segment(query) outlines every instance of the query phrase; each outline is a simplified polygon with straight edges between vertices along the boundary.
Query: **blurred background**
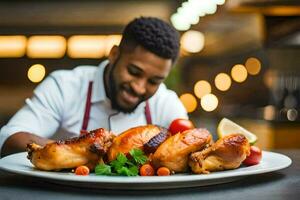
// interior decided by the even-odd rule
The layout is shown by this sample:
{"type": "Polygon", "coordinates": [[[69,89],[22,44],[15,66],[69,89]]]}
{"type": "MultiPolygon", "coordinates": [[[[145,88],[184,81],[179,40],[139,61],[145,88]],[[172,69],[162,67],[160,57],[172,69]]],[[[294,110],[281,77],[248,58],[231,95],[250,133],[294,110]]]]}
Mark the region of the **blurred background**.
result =
{"type": "Polygon", "coordinates": [[[0,5],[0,127],[7,123],[11,116],[24,104],[24,100],[32,95],[33,90],[50,72],[60,69],[71,69],[81,64],[97,65],[104,59],[112,46],[120,41],[123,27],[133,18],[141,16],[154,16],[170,22],[181,33],[181,51],[179,59],[166,82],[169,88],[175,90],[188,111],[191,118],[198,127],[207,127],[211,132],[216,133],[216,127],[221,118],[226,117],[240,124],[257,135],[259,139],[257,145],[264,149],[289,148],[300,148],[300,9],[300,0],[109,0],[87,0],[83,1],[67,0],[1,0],[0,5]]]}

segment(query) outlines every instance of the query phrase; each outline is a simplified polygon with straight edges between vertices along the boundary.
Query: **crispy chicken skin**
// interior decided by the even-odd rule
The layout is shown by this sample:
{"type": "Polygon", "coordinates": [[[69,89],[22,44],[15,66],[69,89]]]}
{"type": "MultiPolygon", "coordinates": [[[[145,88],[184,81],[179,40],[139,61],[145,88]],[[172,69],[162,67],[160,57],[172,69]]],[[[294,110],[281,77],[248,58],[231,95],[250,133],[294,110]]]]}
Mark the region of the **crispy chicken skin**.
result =
{"type": "Polygon", "coordinates": [[[187,170],[188,166],[188,155],[193,152],[200,150],[204,148],[211,143],[212,137],[208,130],[204,129],[191,129],[175,135],[169,138],[161,144],[155,152],[152,157],[152,164],[157,168],[163,166],[168,168],[172,171],[177,172],[183,172],[187,170]]]}
{"type": "Polygon", "coordinates": [[[102,156],[107,152],[109,147],[111,146],[114,135],[104,129],[100,128],[78,137],[63,141],[59,141],[47,144],[43,147],[33,143],[27,145],[28,154],[28,158],[35,167],[41,170],[51,170],[58,171],[63,169],[74,168],[81,165],[85,165],[92,170],[98,163],[98,162],[102,160],[102,156]]]}
{"type": "Polygon", "coordinates": [[[246,156],[250,154],[250,146],[248,141],[244,135],[238,134],[232,134],[220,139],[215,143],[211,146],[199,152],[191,153],[189,160],[189,165],[194,173],[199,174],[204,173],[208,173],[214,171],[218,171],[238,168],[244,160],[245,160],[246,156]]]}
{"type": "Polygon", "coordinates": [[[143,126],[140,126],[132,128],[129,129],[114,138],[113,143],[108,152],[108,161],[111,161],[115,159],[119,153],[122,153],[127,154],[131,149],[138,148],[143,150],[145,144],[151,139],[157,135],[160,134],[163,128],[153,125],[147,125],[143,126]]]}

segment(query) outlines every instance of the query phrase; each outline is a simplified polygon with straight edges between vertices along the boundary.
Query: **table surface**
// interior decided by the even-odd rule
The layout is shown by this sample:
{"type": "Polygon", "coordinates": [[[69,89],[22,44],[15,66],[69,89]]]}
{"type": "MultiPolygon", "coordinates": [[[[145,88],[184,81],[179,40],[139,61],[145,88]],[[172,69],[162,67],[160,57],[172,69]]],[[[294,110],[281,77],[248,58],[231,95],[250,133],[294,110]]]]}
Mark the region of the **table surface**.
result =
{"type": "Polygon", "coordinates": [[[129,199],[171,199],[190,200],[195,199],[199,200],[218,199],[249,199],[253,200],[260,199],[268,199],[272,200],[281,199],[287,200],[296,199],[300,199],[300,149],[293,149],[291,150],[276,150],[273,152],[278,152],[289,156],[293,162],[290,167],[274,172],[263,174],[250,176],[231,183],[192,188],[178,189],[156,190],[142,190],[138,191],[118,190],[108,190],[81,188],[78,188],[70,186],[59,185],[20,175],[12,174],[0,170],[0,199],[3,200],[20,200],[24,199],[29,200],[54,200],[69,199],[76,200],[95,199],[99,200],[104,199],[120,199],[124,200],[129,199]]]}

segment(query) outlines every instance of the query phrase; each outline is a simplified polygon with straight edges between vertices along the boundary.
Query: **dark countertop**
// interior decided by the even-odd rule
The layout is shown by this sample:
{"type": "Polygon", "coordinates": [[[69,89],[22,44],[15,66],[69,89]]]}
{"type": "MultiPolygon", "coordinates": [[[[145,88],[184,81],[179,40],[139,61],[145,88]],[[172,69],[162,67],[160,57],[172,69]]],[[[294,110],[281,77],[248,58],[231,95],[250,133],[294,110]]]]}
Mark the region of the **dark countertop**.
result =
{"type": "Polygon", "coordinates": [[[296,149],[292,150],[277,150],[273,152],[283,153],[291,158],[293,162],[290,167],[274,172],[259,175],[255,175],[244,178],[234,182],[216,185],[192,188],[160,190],[141,190],[137,191],[89,189],[85,188],[78,188],[50,183],[24,176],[11,174],[0,170],[0,199],[3,200],[26,200],[61,200],[70,199],[74,200],[95,199],[99,200],[104,199],[162,199],[179,199],[181,200],[206,199],[204,200],[213,199],[227,200],[232,199],[248,199],[252,200],[259,199],[268,199],[273,200],[282,199],[284,200],[299,199],[300,191],[300,149],[296,149]]]}

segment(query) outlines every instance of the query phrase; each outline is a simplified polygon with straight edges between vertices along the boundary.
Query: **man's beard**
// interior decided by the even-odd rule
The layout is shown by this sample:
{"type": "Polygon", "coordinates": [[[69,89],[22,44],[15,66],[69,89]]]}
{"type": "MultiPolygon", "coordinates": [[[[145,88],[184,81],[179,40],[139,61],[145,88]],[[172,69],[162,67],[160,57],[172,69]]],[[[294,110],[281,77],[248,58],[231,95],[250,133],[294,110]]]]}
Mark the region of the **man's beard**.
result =
{"type": "Polygon", "coordinates": [[[118,87],[116,84],[116,81],[113,74],[114,74],[115,68],[117,63],[119,59],[117,59],[115,63],[112,63],[111,69],[109,72],[108,82],[109,88],[109,95],[108,95],[111,101],[111,103],[112,109],[117,110],[124,113],[131,113],[137,108],[139,104],[145,100],[145,97],[142,97],[135,94],[135,93],[131,88],[130,86],[126,87],[122,86],[118,87]],[[136,96],[138,96],[140,100],[139,101],[134,107],[130,108],[125,108],[120,105],[117,101],[117,95],[121,90],[125,90],[130,93],[135,95],[136,96]]]}

